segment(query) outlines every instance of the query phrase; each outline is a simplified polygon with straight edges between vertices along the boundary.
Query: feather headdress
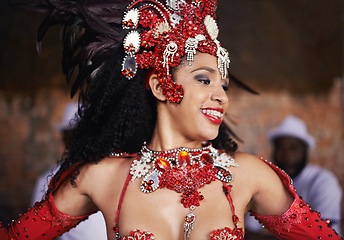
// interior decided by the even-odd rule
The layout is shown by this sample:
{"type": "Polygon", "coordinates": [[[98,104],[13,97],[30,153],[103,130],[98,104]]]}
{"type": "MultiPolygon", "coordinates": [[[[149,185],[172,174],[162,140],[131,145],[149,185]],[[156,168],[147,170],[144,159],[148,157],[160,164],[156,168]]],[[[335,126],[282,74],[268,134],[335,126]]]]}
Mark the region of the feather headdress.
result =
{"type": "Polygon", "coordinates": [[[217,5],[216,0],[90,0],[45,0],[45,2],[27,5],[24,8],[47,13],[46,17],[39,26],[37,34],[37,46],[39,53],[41,49],[41,41],[50,27],[54,25],[63,25],[63,52],[62,67],[68,83],[71,87],[72,97],[79,89],[82,90],[91,81],[93,73],[97,72],[106,58],[113,57],[119,48],[123,48],[126,55],[123,60],[122,67],[122,74],[129,80],[135,77],[138,68],[145,68],[153,70],[158,76],[164,94],[170,102],[179,103],[183,97],[183,89],[172,80],[171,68],[178,66],[184,57],[191,64],[197,51],[208,53],[217,57],[219,70],[223,78],[228,77],[249,91],[255,92],[227,72],[230,63],[227,50],[223,48],[217,39],[219,31],[217,26],[215,12],[217,5]]]}

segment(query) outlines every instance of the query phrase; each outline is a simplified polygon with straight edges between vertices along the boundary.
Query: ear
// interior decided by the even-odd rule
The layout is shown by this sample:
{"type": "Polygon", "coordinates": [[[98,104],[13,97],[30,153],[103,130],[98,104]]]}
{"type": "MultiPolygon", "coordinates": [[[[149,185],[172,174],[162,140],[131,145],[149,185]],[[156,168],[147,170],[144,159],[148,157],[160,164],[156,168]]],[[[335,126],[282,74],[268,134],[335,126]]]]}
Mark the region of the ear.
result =
{"type": "Polygon", "coordinates": [[[151,90],[153,94],[158,100],[162,101],[166,101],[166,97],[165,96],[162,92],[162,90],[157,74],[153,73],[154,74],[151,74],[148,80],[149,85],[151,90]]]}

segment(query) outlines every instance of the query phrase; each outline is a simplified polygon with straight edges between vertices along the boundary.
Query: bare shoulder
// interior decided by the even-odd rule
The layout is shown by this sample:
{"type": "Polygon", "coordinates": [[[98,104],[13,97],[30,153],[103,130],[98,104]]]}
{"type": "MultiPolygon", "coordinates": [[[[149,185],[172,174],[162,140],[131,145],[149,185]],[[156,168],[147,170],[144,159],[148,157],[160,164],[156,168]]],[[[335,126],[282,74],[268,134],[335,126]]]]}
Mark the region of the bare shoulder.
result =
{"type": "Polygon", "coordinates": [[[264,160],[254,155],[247,153],[241,152],[237,152],[234,156],[235,161],[237,162],[239,166],[238,171],[239,175],[244,177],[248,180],[251,180],[253,184],[254,183],[261,180],[263,181],[267,180],[271,177],[273,178],[277,177],[278,178],[277,174],[264,162],[264,160]],[[262,176],[266,176],[263,179],[262,176]]]}
{"type": "Polygon", "coordinates": [[[92,213],[100,209],[102,201],[115,199],[116,200],[121,190],[120,184],[123,184],[129,171],[131,160],[127,158],[105,158],[97,163],[89,163],[84,165],[74,173],[73,182],[71,185],[71,178],[66,178],[54,193],[54,198],[57,209],[64,213],[74,216],[81,216],[92,213]]]}
{"type": "Polygon", "coordinates": [[[290,205],[292,201],[292,197],[286,187],[284,186],[282,181],[278,174],[262,159],[256,156],[251,154],[238,152],[234,157],[239,166],[236,172],[237,177],[236,177],[241,185],[246,187],[246,189],[250,190],[251,195],[251,201],[250,205],[252,210],[261,214],[279,214],[284,212],[290,205]]]}
{"type": "Polygon", "coordinates": [[[247,166],[251,166],[252,165],[257,166],[261,165],[262,160],[258,157],[252,154],[243,152],[236,152],[234,156],[233,156],[237,163],[242,164],[244,166],[249,165],[247,166]]]}
{"type": "MultiPolygon", "coordinates": [[[[119,186],[123,181],[123,185],[129,171],[132,160],[132,158],[107,157],[103,159],[96,163],[91,163],[87,164],[80,169],[80,173],[77,180],[77,184],[89,195],[96,195],[103,194],[111,187],[113,191],[117,192],[117,186],[119,186]]],[[[119,190],[122,187],[118,187],[119,190]]]]}
{"type": "Polygon", "coordinates": [[[81,172],[85,174],[86,175],[92,175],[94,174],[99,176],[97,177],[107,177],[108,175],[109,174],[114,173],[119,174],[116,172],[126,167],[130,167],[131,160],[132,158],[111,157],[107,157],[95,163],[91,163],[87,164],[81,168],[81,172]]]}

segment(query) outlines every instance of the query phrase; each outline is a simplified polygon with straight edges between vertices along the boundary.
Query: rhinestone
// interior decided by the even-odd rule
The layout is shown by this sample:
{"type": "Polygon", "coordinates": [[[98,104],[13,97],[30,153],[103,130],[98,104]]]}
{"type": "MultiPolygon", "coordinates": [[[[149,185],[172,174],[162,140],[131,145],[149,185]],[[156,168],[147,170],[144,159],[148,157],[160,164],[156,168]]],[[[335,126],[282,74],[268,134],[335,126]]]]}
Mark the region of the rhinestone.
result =
{"type": "Polygon", "coordinates": [[[157,159],[155,163],[155,166],[158,170],[163,171],[170,169],[171,169],[171,165],[170,164],[164,157],[161,157],[157,159]]]}
{"type": "Polygon", "coordinates": [[[190,165],[190,157],[187,151],[181,151],[178,156],[178,161],[181,166],[185,166],[190,165]]]}

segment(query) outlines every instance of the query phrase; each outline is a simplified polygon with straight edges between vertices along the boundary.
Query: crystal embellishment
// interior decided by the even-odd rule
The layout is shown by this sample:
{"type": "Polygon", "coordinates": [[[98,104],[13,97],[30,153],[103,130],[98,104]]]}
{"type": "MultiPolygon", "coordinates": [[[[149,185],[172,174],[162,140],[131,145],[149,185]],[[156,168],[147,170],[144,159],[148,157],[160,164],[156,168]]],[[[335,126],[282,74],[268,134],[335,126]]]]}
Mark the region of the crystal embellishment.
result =
{"type": "Polygon", "coordinates": [[[207,15],[204,20],[204,23],[206,27],[207,32],[211,38],[213,40],[217,39],[219,33],[219,29],[216,22],[214,18],[208,15],[207,15]]]}
{"type": "Polygon", "coordinates": [[[229,55],[228,51],[220,45],[220,42],[216,39],[213,41],[216,43],[217,47],[217,54],[218,68],[221,74],[222,79],[224,79],[226,78],[228,74],[228,70],[230,62],[229,55]]]}
{"type": "Polygon", "coordinates": [[[122,23],[123,29],[136,29],[138,27],[139,19],[139,10],[136,8],[132,8],[125,14],[122,20],[122,23]]]}
{"type": "Polygon", "coordinates": [[[207,184],[209,184],[217,179],[227,183],[233,180],[233,176],[229,169],[232,167],[238,167],[238,165],[232,157],[228,153],[224,152],[220,154],[218,150],[209,145],[199,149],[180,148],[163,151],[153,151],[149,149],[144,145],[141,150],[141,158],[134,160],[131,167],[130,172],[132,176],[131,180],[133,181],[138,178],[143,178],[141,185],[141,190],[145,193],[149,193],[154,191],[160,187],[169,189],[181,193],[181,201],[184,207],[199,206],[202,197],[198,190],[207,184]]]}
{"type": "Polygon", "coordinates": [[[178,2],[180,1],[176,0],[166,0],[167,7],[168,5],[173,11],[177,11],[178,9],[178,2]]]}
{"type": "Polygon", "coordinates": [[[134,77],[137,71],[137,65],[135,53],[139,51],[141,40],[140,34],[135,30],[128,32],[123,42],[123,46],[126,53],[126,55],[123,61],[122,66],[122,74],[130,80],[134,77]]]}
{"type": "Polygon", "coordinates": [[[154,171],[149,174],[150,175],[145,176],[141,184],[141,191],[145,193],[150,193],[156,190],[159,186],[159,173],[158,171],[154,171]]]}
{"type": "Polygon", "coordinates": [[[167,71],[167,74],[169,74],[169,63],[172,62],[173,62],[174,56],[178,49],[178,45],[174,42],[169,42],[171,43],[168,43],[163,54],[163,67],[165,67],[167,71]]]}
{"type": "Polygon", "coordinates": [[[138,160],[134,160],[131,166],[130,171],[131,177],[132,175],[131,181],[133,181],[137,178],[141,178],[147,174],[151,167],[144,161],[138,160]]]}
{"type": "Polygon", "coordinates": [[[192,206],[190,208],[190,213],[185,216],[184,223],[184,240],[188,240],[190,237],[191,232],[193,229],[193,225],[196,219],[196,215],[193,212],[193,211],[195,208],[196,207],[192,206]]]}
{"type": "Polygon", "coordinates": [[[235,159],[225,152],[219,154],[214,158],[214,162],[213,164],[214,166],[223,168],[227,170],[231,167],[236,167],[240,166],[235,162],[235,159]]]}
{"type": "Polygon", "coordinates": [[[126,36],[123,43],[124,49],[127,54],[133,54],[137,52],[138,52],[140,45],[140,38],[141,40],[140,34],[136,31],[130,31],[126,36]]]}
{"type": "Polygon", "coordinates": [[[185,51],[187,59],[186,60],[188,61],[188,65],[191,65],[194,59],[194,55],[196,54],[196,50],[198,47],[198,43],[201,41],[205,40],[205,36],[200,34],[198,35],[196,35],[195,38],[189,38],[186,40],[185,47],[185,51]]]}

